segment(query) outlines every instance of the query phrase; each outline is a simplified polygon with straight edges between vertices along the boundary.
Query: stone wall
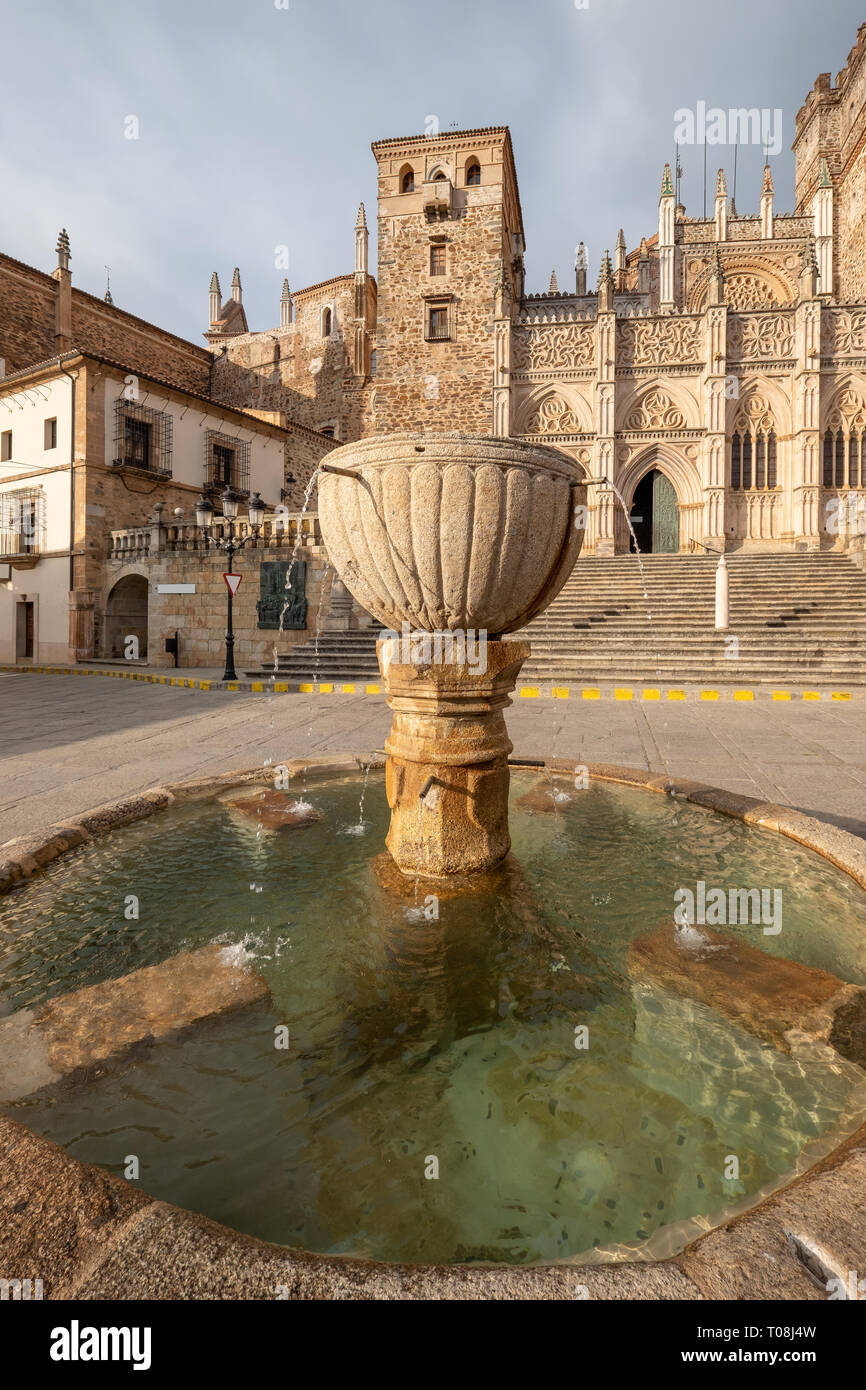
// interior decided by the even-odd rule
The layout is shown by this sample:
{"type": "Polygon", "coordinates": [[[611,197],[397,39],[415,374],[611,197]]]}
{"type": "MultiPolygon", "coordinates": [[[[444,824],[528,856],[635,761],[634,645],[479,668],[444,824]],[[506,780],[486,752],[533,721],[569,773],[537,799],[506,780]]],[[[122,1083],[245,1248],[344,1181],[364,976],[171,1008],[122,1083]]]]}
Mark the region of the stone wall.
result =
{"type": "MultiPolygon", "coordinates": [[[[104,356],[118,363],[205,395],[209,388],[211,356],[208,350],[155,326],[78,289],[71,288],[70,346],[104,356]]],[[[0,303],[4,307],[0,321],[0,357],[4,357],[6,374],[57,356],[56,305],[61,286],[49,275],[0,254],[0,303]]]]}
{"type": "MultiPolygon", "coordinates": [[[[110,560],[105,567],[105,583],[99,600],[104,633],[111,627],[109,594],[118,582],[131,575],[139,575],[148,583],[147,661],[152,667],[173,668],[173,657],[165,652],[165,639],[179,633],[179,667],[223,668],[228,590],[222,575],[227,569],[226,555],[213,551],[174,549],[136,558],[110,560]],[[159,584],[196,584],[194,594],[160,594],[159,584]]],[[[235,663],[238,674],[273,663],[274,649],[286,653],[294,646],[314,639],[323,590],[327,597],[332,579],[324,549],[317,537],[299,546],[296,558],[306,562],[306,596],[308,605],[305,629],[282,631],[259,628],[256,604],[260,597],[260,573],[262,562],[291,559],[292,546],[247,546],[235,559],[234,570],[244,576],[233,603],[233,624],[235,636],[235,663]]],[[[111,655],[102,645],[101,655],[111,655]]]]}
{"type": "MultiPolygon", "coordinates": [[[[353,365],[354,316],[354,277],[341,276],[297,293],[294,300],[295,316],[291,326],[228,337],[216,346],[211,387],[214,398],[240,408],[282,412],[291,420],[315,433],[330,430],[337,441],[360,438],[363,428],[364,392],[367,376],[355,376],[353,365]],[[322,316],[326,307],[332,310],[332,329],[329,337],[322,336],[322,316]]],[[[370,332],[375,322],[375,283],[368,278],[366,313],[370,332]]]]}

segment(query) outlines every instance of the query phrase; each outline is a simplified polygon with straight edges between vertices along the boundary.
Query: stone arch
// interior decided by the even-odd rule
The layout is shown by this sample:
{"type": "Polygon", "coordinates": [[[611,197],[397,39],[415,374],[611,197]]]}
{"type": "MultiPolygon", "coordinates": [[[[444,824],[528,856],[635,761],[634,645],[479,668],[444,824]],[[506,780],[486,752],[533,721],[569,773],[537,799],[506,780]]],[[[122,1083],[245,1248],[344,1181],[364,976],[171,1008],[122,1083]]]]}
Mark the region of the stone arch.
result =
{"type": "Polygon", "coordinates": [[[139,657],[147,656],[148,630],[148,605],[149,583],[147,576],[137,570],[131,570],[119,577],[108,592],[105,604],[102,641],[102,653],[104,657],[122,658],[125,654],[125,639],[130,636],[138,637],[139,657]]]}
{"type": "MultiPolygon", "coordinates": [[[[692,549],[693,542],[700,540],[702,532],[703,491],[697,465],[675,448],[651,444],[639,450],[620,471],[616,483],[626,508],[630,513],[638,486],[647,475],[657,471],[667,478],[675,491],[679,522],[679,551],[692,549]]],[[[614,535],[616,553],[626,552],[629,547],[629,533],[627,523],[621,507],[617,505],[614,535]]]]}
{"type": "Polygon", "coordinates": [[[414,166],[410,163],[405,163],[401,168],[398,175],[398,183],[397,187],[399,193],[415,192],[415,171],[414,166]]]}
{"type": "Polygon", "coordinates": [[[580,394],[545,385],[541,385],[534,388],[522,399],[518,407],[514,429],[517,435],[539,436],[592,433],[594,429],[589,405],[580,394]]]}
{"type": "MultiPolygon", "coordinates": [[[[795,286],[782,267],[761,258],[735,254],[723,260],[724,299],[729,308],[737,310],[784,307],[792,304],[796,298],[795,286]]],[[[687,308],[692,312],[705,309],[712,268],[709,264],[697,277],[689,290],[687,308]]]]}
{"type": "Polygon", "coordinates": [[[821,422],[822,430],[829,428],[862,428],[866,423],[866,376],[852,372],[839,378],[828,395],[821,422]]]}
{"type": "Polygon", "coordinates": [[[726,433],[730,437],[737,427],[748,421],[762,420],[765,424],[774,428],[778,436],[785,437],[790,435],[792,428],[791,406],[789,398],[779,382],[766,377],[750,376],[744,385],[740,379],[739,394],[726,400],[726,433]]]}
{"type": "Polygon", "coordinates": [[[656,378],[649,382],[642,382],[627,396],[617,402],[617,430],[632,430],[641,431],[694,429],[701,427],[701,413],[699,403],[690,390],[681,383],[662,378],[656,378]]]}

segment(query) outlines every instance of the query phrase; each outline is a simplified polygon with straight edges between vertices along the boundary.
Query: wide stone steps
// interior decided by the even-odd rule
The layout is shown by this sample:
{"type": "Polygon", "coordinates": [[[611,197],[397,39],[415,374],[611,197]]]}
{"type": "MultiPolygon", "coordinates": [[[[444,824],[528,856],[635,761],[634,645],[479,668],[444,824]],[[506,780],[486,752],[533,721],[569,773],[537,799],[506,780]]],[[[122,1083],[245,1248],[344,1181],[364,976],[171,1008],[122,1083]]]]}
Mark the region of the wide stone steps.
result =
{"type": "MultiPolygon", "coordinates": [[[[730,577],[730,624],[726,633],[714,628],[716,558],[701,556],[651,556],[643,558],[643,576],[635,556],[581,558],[552,607],[516,636],[531,641],[533,653],[521,672],[520,682],[585,686],[596,682],[691,683],[799,685],[834,684],[840,689],[866,685],[866,576],[845,555],[726,556],[730,577]],[[730,635],[738,638],[738,658],[728,657],[730,635]]],[[[303,682],[381,682],[375,650],[380,626],[361,631],[320,634],[280,658],[276,679],[303,682]]]]}
{"type": "Polygon", "coordinates": [[[866,685],[866,576],[843,554],[725,556],[730,578],[730,618],[727,632],[715,631],[715,556],[643,556],[642,571],[636,556],[581,558],[556,601],[519,635],[532,643],[532,653],[520,680],[571,683],[598,680],[700,682],[798,684],[837,681],[855,685],[866,685]],[[731,635],[739,640],[736,660],[727,655],[731,635]]]}

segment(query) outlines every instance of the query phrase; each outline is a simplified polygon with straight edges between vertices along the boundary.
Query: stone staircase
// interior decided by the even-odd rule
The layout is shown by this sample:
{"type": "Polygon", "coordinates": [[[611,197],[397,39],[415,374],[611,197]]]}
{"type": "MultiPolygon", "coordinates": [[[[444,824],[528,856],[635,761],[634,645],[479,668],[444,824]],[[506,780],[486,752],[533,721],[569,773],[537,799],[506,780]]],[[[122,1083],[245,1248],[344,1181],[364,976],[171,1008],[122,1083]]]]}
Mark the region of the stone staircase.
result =
{"type": "MultiPolygon", "coordinates": [[[[798,686],[831,685],[840,690],[866,685],[866,574],[844,555],[825,553],[726,556],[730,574],[730,624],[726,633],[714,629],[716,559],[712,556],[652,555],[643,557],[645,584],[635,555],[581,558],[555,603],[519,635],[530,639],[533,651],[521,674],[520,683],[583,686],[610,682],[798,686]],[[737,657],[727,655],[726,638],[738,638],[737,657]]],[[[302,682],[379,682],[375,645],[381,627],[377,624],[366,631],[321,633],[317,644],[311,640],[280,659],[277,679],[302,682]]]]}
{"type": "MultiPolygon", "coordinates": [[[[318,638],[297,646],[291,652],[278,656],[276,681],[295,682],[366,682],[380,682],[380,676],[376,654],[376,641],[383,627],[376,622],[371,628],[357,631],[321,632],[318,638]]],[[[274,674],[272,667],[265,671],[246,672],[248,676],[269,677],[274,674]]]]}
{"type": "Polygon", "coordinates": [[[726,633],[714,629],[715,556],[661,555],[642,557],[643,577],[636,555],[581,558],[555,603],[524,630],[534,649],[520,676],[522,681],[588,685],[608,681],[794,685],[835,684],[839,689],[866,684],[866,575],[846,556],[828,553],[727,555],[730,577],[730,623],[726,633]],[[738,638],[737,655],[729,655],[725,639],[738,638]]]}

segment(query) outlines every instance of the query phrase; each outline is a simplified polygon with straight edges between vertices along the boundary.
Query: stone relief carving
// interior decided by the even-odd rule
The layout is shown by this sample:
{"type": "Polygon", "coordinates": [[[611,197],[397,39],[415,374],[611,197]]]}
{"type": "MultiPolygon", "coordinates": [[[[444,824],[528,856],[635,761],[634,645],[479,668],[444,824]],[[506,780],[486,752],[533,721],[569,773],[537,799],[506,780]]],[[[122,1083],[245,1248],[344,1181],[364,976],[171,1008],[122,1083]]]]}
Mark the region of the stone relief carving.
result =
{"type": "Polygon", "coordinates": [[[828,427],[835,431],[841,428],[847,433],[856,433],[866,428],[866,407],[863,396],[859,391],[849,386],[843,390],[835,402],[828,417],[828,427]]]}
{"type": "Polygon", "coordinates": [[[658,321],[627,320],[620,324],[618,332],[618,346],[622,354],[636,365],[651,363],[666,364],[696,362],[701,358],[701,327],[699,321],[690,318],[682,319],[671,318],[658,321]]]}
{"type": "Polygon", "coordinates": [[[566,325],[554,325],[544,328],[515,330],[513,344],[513,365],[516,370],[566,370],[594,365],[595,341],[594,325],[590,323],[566,325]]]}
{"type": "Polygon", "coordinates": [[[738,310],[745,310],[763,308],[780,304],[775,290],[764,278],[757,274],[744,272],[735,272],[726,278],[724,287],[725,301],[729,307],[738,310]]]}
{"type": "Polygon", "coordinates": [[[866,354],[866,311],[859,310],[833,309],[825,314],[823,327],[826,335],[826,346],[831,352],[841,356],[866,354]]]}
{"type": "Polygon", "coordinates": [[[772,409],[765,397],[758,393],[754,393],[741,403],[736,415],[733,428],[735,432],[756,434],[761,433],[768,433],[776,428],[772,409]]]}
{"type": "Polygon", "coordinates": [[[659,388],[655,388],[646,394],[629,415],[626,421],[626,428],[632,430],[660,430],[681,429],[686,427],[686,417],[666,393],[659,388]]]}
{"type": "Polygon", "coordinates": [[[732,316],[728,330],[727,355],[731,360],[763,360],[792,357],[795,351],[793,318],[790,314],[782,313],[732,316]]]}
{"type": "Polygon", "coordinates": [[[525,433],[538,435],[582,433],[582,427],[574,411],[561,397],[549,396],[540,402],[527,424],[525,433]]]}

